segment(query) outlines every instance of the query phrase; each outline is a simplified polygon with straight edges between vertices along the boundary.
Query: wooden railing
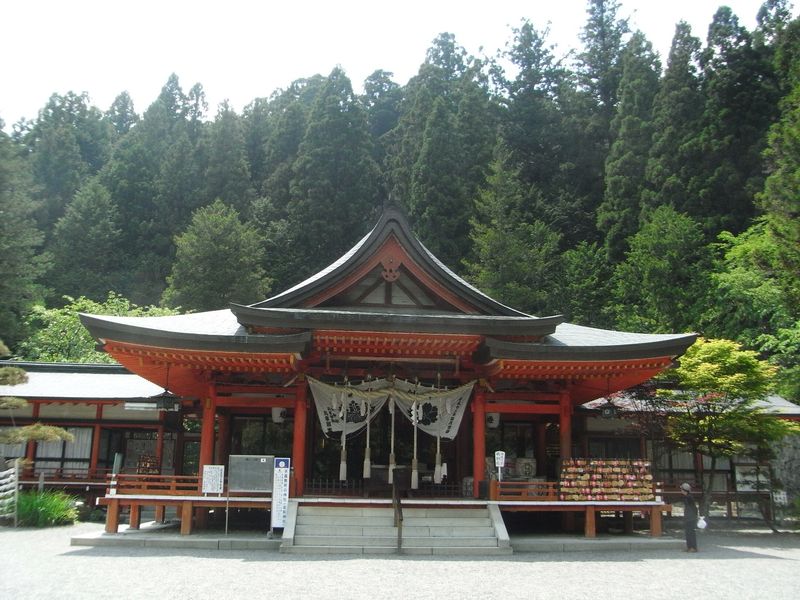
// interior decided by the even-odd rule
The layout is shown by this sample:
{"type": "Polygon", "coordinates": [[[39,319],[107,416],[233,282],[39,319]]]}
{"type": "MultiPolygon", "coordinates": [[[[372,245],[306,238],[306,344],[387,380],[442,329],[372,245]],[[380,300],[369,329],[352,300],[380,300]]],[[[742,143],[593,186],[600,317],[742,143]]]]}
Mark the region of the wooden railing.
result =
{"type": "Polygon", "coordinates": [[[109,476],[108,493],[122,495],[197,495],[200,490],[200,478],[196,476],[150,475],[119,474],[109,476]]]}
{"type": "Polygon", "coordinates": [[[502,481],[492,480],[490,487],[490,500],[506,500],[511,501],[515,500],[524,501],[553,501],[558,500],[558,485],[556,482],[536,481],[502,481]]]}
{"type": "Polygon", "coordinates": [[[31,483],[35,480],[37,481],[43,478],[46,484],[62,482],[100,482],[105,481],[112,469],[100,468],[91,471],[88,467],[71,467],[67,468],[47,467],[28,467],[23,469],[21,478],[27,483],[31,483]]]}

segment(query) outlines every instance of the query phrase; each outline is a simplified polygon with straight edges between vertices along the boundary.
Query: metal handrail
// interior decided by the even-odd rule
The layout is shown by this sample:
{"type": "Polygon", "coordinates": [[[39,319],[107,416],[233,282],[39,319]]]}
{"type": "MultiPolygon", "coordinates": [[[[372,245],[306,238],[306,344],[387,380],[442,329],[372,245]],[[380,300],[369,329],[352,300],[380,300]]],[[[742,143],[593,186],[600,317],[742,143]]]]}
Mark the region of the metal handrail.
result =
{"type": "Polygon", "coordinates": [[[403,517],[401,501],[398,490],[397,483],[393,481],[392,486],[392,503],[394,511],[394,523],[397,528],[397,545],[396,547],[398,555],[402,550],[402,537],[403,517]]]}

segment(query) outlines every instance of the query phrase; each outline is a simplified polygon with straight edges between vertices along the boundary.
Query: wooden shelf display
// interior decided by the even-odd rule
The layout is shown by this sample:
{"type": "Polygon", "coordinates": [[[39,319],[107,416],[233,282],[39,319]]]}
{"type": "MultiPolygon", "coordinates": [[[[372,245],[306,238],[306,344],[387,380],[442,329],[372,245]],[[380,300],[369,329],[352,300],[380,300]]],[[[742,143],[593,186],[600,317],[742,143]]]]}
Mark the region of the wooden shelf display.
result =
{"type": "Polygon", "coordinates": [[[561,470],[559,499],[563,501],[620,501],[641,502],[654,500],[653,485],[653,477],[650,471],[650,462],[643,460],[615,459],[575,459],[563,459],[561,470]]]}

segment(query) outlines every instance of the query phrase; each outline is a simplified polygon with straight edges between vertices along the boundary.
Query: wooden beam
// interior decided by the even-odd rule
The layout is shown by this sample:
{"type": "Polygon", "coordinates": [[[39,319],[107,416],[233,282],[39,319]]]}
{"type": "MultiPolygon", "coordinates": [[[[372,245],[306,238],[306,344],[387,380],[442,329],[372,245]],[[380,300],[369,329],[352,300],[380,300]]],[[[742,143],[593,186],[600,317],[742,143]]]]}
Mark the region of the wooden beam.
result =
{"type": "Polygon", "coordinates": [[[484,409],[488,412],[495,412],[503,414],[531,414],[554,415],[559,415],[561,411],[560,404],[528,404],[487,402],[484,409]]]}
{"type": "Polygon", "coordinates": [[[296,405],[293,397],[272,398],[256,397],[218,396],[216,400],[216,406],[223,408],[292,408],[296,405]]]}

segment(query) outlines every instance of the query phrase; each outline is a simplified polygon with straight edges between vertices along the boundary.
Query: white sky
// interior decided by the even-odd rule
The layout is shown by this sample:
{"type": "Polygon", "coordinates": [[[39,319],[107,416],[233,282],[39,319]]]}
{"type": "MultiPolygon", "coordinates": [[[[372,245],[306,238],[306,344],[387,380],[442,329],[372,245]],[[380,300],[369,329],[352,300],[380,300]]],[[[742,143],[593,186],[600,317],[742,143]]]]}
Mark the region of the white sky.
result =
{"type": "MultiPolygon", "coordinates": [[[[377,0],[133,0],[4,0],[0,9],[0,115],[7,129],[22,117],[33,119],[52,93],[88,92],[94,104],[105,111],[119,92],[128,90],[140,115],[154,99],[171,73],[176,72],[185,91],[198,81],[205,89],[212,117],[218,103],[227,98],[238,112],[256,97],[265,96],[297,79],[318,73],[327,74],[337,64],[343,67],[356,89],[376,68],[394,72],[396,82],[404,84],[417,70],[436,34],[447,31],[455,34],[457,42],[475,55],[482,46],[487,54],[493,54],[511,39],[511,28],[527,17],[540,29],[550,23],[551,39],[563,52],[580,46],[578,35],[586,20],[586,0],[396,0],[388,3],[377,0]]],[[[631,16],[632,27],[642,29],[665,61],[676,22],[682,18],[691,24],[694,34],[704,40],[710,20],[719,5],[729,5],[748,29],[755,27],[755,16],[763,0],[622,0],[621,16],[631,16]]]]}

